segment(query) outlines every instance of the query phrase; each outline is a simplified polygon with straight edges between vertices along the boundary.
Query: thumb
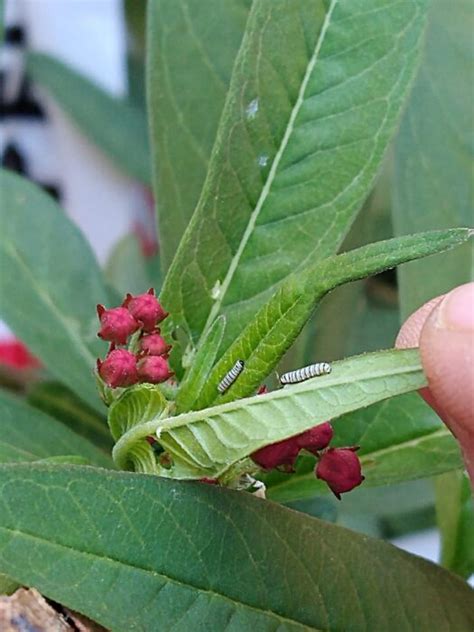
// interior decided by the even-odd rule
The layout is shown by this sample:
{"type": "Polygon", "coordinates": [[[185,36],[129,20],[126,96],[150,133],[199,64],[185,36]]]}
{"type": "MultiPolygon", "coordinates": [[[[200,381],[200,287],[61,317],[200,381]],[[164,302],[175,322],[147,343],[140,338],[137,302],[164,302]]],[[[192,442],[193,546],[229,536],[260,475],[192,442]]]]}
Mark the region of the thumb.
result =
{"type": "Polygon", "coordinates": [[[474,486],[474,283],[469,283],[455,289],[445,296],[437,298],[423,306],[408,319],[402,328],[397,339],[397,347],[410,347],[419,346],[422,361],[429,387],[421,391],[422,395],[437,412],[460,442],[469,474],[474,486]]]}

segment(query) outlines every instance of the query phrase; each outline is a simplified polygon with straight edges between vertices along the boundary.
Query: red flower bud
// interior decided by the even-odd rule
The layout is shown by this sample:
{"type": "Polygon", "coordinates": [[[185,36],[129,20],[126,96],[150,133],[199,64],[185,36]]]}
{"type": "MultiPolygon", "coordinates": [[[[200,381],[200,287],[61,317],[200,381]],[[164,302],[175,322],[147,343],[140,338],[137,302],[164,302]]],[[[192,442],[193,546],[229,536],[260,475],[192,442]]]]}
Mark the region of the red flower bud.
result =
{"type": "Polygon", "coordinates": [[[282,465],[288,466],[292,468],[300,450],[297,437],[291,437],[291,438],[280,441],[264,447],[251,454],[251,458],[261,467],[269,470],[282,465]]]}
{"type": "Polygon", "coordinates": [[[134,318],[142,323],[144,332],[152,332],[158,323],[164,320],[168,315],[154,295],[154,291],[151,287],[148,292],[134,297],[130,294],[127,294],[122,307],[126,307],[134,318]]]}
{"type": "Polygon", "coordinates": [[[332,439],[333,435],[333,429],[329,421],[314,427],[304,432],[297,436],[299,447],[314,453],[327,447],[332,439]]]}
{"type": "Polygon", "coordinates": [[[364,478],[361,473],[361,467],[359,459],[355,452],[359,447],[353,447],[349,448],[330,448],[323,454],[315,468],[316,477],[325,481],[338,499],[340,499],[340,494],[351,490],[361,484],[364,478]]]}
{"type": "Polygon", "coordinates": [[[140,349],[144,354],[152,356],[163,356],[167,354],[171,348],[166,342],[158,333],[154,333],[143,337],[140,342],[140,349]]]}
{"type": "Polygon", "coordinates": [[[121,349],[117,349],[111,351],[104,361],[97,360],[97,365],[98,373],[107,385],[112,388],[129,386],[138,382],[138,376],[135,356],[126,350],[121,349]]]}
{"type": "Polygon", "coordinates": [[[147,356],[138,363],[138,374],[141,381],[155,384],[164,382],[175,373],[170,372],[167,360],[161,356],[147,356]]]}
{"type": "Polygon", "coordinates": [[[127,338],[139,328],[139,324],[137,322],[127,309],[120,307],[107,310],[101,305],[97,305],[97,312],[100,320],[101,326],[98,336],[104,340],[123,345],[127,343],[127,338]]]}
{"type": "Polygon", "coordinates": [[[204,478],[199,479],[200,482],[213,485],[218,485],[219,483],[217,479],[204,477],[204,478]]]}
{"type": "Polygon", "coordinates": [[[267,394],[268,393],[268,389],[266,385],[261,385],[258,390],[257,393],[257,395],[267,394]]]}

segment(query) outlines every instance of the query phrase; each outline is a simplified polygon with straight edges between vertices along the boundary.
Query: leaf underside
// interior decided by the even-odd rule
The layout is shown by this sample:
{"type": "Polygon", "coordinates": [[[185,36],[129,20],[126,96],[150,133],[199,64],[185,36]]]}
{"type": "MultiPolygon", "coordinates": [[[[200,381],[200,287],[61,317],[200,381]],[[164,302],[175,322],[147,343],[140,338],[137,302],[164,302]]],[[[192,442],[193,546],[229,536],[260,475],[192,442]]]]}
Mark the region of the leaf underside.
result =
{"type": "Polygon", "coordinates": [[[263,446],[295,435],[319,423],[392,396],[422,387],[425,382],[417,350],[377,352],[334,363],[332,373],[266,394],[197,411],[163,419],[163,404],[158,390],[150,387],[135,387],[134,394],[118,400],[111,408],[109,422],[114,429],[120,426],[125,433],[114,447],[114,459],[119,467],[127,468],[131,452],[145,443],[144,437],[159,432],[159,442],[173,458],[173,466],[167,470],[157,467],[158,474],[175,478],[201,478],[205,476],[213,478],[222,475],[229,467],[263,446]]]}

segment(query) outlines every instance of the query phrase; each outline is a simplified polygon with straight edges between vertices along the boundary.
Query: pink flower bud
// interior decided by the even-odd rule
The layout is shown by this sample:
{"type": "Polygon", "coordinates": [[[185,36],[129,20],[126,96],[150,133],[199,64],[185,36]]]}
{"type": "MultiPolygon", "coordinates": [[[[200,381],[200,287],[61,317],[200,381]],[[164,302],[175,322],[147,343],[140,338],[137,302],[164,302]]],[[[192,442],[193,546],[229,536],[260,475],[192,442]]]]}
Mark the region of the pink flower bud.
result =
{"type": "Polygon", "coordinates": [[[107,310],[101,305],[97,305],[97,312],[100,320],[101,326],[98,336],[104,340],[112,342],[121,345],[126,344],[127,338],[139,328],[139,324],[127,309],[120,307],[107,310]]]}
{"type": "Polygon", "coordinates": [[[126,307],[134,318],[141,323],[145,332],[152,332],[158,323],[164,320],[169,315],[164,310],[154,294],[154,290],[151,287],[148,292],[134,297],[130,294],[127,294],[122,307],[126,307]]]}
{"type": "Polygon", "coordinates": [[[168,345],[164,339],[157,333],[153,333],[143,337],[140,342],[140,349],[144,354],[152,356],[164,356],[168,353],[171,348],[171,345],[168,345]]]}
{"type": "Polygon", "coordinates": [[[138,374],[141,382],[146,382],[156,384],[164,382],[175,373],[171,372],[167,361],[163,356],[147,356],[138,363],[138,374]]]}
{"type": "Polygon", "coordinates": [[[364,478],[361,473],[361,467],[359,459],[355,452],[359,447],[352,447],[348,448],[330,448],[323,454],[315,468],[316,477],[325,481],[338,499],[340,499],[340,494],[351,490],[361,484],[364,478]]]}
{"type": "Polygon", "coordinates": [[[333,430],[331,425],[329,422],[325,422],[314,427],[304,432],[297,436],[299,447],[314,453],[327,447],[332,439],[333,435],[333,430]]]}
{"type": "Polygon", "coordinates": [[[268,389],[266,385],[261,385],[257,391],[257,395],[267,394],[268,393],[268,389]]]}
{"type": "Polygon", "coordinates": [[[123,349],[117,349],[111,351],[104,361],[97,360],[97,368],[100,376],[108,386],[112,388],[129,386],[138,382],[138,375],[135,355],[123,349]]]}
{"type": "Polygon", "coordinates": [[[282,465],[292,468],[300,450],[297,437],[291,437],[291,438],[280,441],[264,447],[251,454],[251,458],[261,467],[269,470],[282,465]]]}

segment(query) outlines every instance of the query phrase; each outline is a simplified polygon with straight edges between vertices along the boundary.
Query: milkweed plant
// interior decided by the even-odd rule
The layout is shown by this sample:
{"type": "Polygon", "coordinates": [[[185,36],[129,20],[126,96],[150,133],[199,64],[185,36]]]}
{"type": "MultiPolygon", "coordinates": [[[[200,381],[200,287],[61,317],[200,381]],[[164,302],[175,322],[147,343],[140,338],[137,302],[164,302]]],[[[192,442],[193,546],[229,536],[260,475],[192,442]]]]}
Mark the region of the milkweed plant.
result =
{"type": "Polygon", "coordinates": [[[471,166],[467,143],[470,101],[467,56],[471,38],[467,3],[417,0],[151,0],[123,4],[131,39],[128,99],[117,100],[55,58],[35,52],[27,58],[28,73],[116,165],[154,192],[160,260],[144,258],[131,235],[119,243],[104,269],[100,269],[83,236],[53,200],[37,186],[10,171],[1,170],[0,251],[0,315],[39,360],[42,367],[24,375],[2,377],[0,453],[0,588],[25,585],[113,630],[285,630],[470,631],[474,625],[474,596],[465,579],[473,572],[472,541],[474,522],[470,494],[456,440],[415,391],[427,386],[417,349],[395,350],[392,345],[401,320],[425,301],[469,279],[471,166]],[[441,528],[442,554],[439,566],[393,547],[385,539],[436,524],[441,528]]]}

